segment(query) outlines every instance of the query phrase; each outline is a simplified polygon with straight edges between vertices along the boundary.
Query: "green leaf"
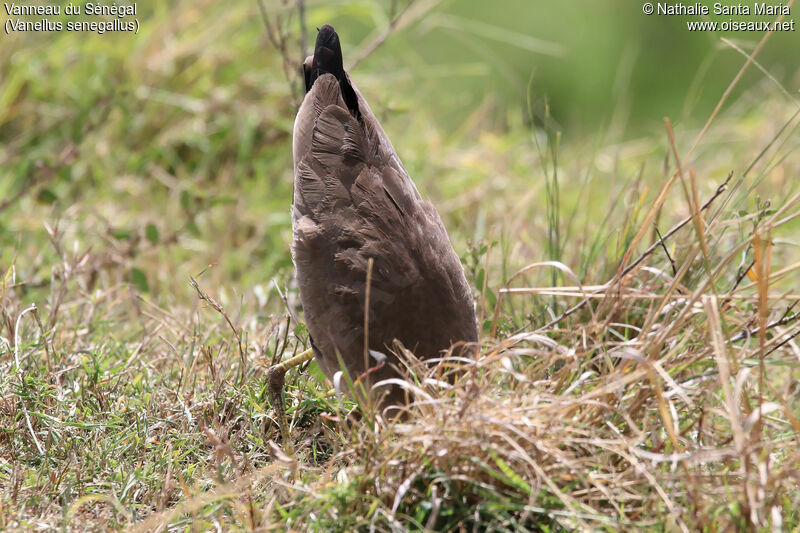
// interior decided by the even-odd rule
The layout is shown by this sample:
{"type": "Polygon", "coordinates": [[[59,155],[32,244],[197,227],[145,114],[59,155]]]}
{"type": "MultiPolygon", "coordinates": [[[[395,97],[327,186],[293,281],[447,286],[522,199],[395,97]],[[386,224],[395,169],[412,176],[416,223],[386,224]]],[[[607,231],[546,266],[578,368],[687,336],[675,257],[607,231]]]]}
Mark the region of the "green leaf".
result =
{"type": "Polygon", "coordinates": [[[113,237],[118,240],[128,240],[133,236],[132,232],[126,229],[114,229],[112,232],[113,237]]]}
{"type": "Polygon", "coordinates": [[[495,294],[492,290],[487,287],[485,293],[485,297],[489,304],[490,308],[494,308],[495,307],[497,302],[497,298],[495,294]]]}
{"type": "Polygon", "coordinates": [[[489,453],[495,463],[506,477],[507,483],[521,490],[527,494],[531,494],[532,489],[529,484],[510,467],[494,450],[490,449],[489,453]]]}
{"type": "Polygon", "coordinates": [[[314,378],[320,382],[324,382],[326,378],[327,379],[324,373],[316,361],[317,360],[312,360],[308,367],[307,367],[306,371],[308,375],[314,378]]]}
{"type": "Polygon", "coordinates": [[[143,271],[135,267],[131,269],[130,277],[130,281],[139,292],[149,292],[149,287],[148,283],[147,278],[143,271]]]}
{"type": "Polygon", "coordinates": [[[180,202],[182,207],[186,212],[190,211],[191,203],[191,194],[187,190],[183,190],[181,193],[180,202]]]}
{"type": "Polygon", "coordinates": [[[40,203],[49,205],[54,203],[58,198],[55,193],[48,189],[43,189],[39,191],[37,197],[37,201],[40,203]]]}
{"type": "Polygon", "coordinates": [[[485,270],[481,267],[480,266],[476,274],[476,282],[475,280],[477,291],[482,291],[484,283],[485,277],[485,270]]]}
{"type": "Polygon", "coordinates": [[[146,239],[152,244],[157,244],[159,240],[159,233],[158,228],[153,224],[151,223],[146,226],[146,239]]]}
{"type": "Polygon", "coordinates": [[[202,235],[200,230],[196,223],[195,224],[194,220],[190,220],[187,224],[187,226],[186,226],[188,230],[193,236],[198,237],[202,235]]]}

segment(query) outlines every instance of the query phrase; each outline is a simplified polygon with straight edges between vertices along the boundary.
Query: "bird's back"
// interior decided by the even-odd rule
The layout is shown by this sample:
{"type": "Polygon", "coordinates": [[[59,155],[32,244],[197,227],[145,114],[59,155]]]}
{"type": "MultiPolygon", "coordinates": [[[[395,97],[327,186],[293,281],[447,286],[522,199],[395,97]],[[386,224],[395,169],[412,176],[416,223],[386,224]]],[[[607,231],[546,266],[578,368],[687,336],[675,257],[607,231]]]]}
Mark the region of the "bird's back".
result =
{"type": "MultiPolygon", "coordinates": [[[[457,342],[475,343],[477,336],[472,296],[461,265],[435,208],[421,197],[371,110],[342,69],[337,76],[312,63],[317,68],[295,121],[293,144],[295,175],[293,209],[293,253],[305,318],[317,359],[329,379],[340,369],[339,355],[353,379],[377,362],[365,359],[364,315],[369,291],[368,349],[388,355],[389,360],[371,381],[395,375],[390,366],[397,360],[390,351],[395,338],[421,358],[436,357],[457,342]]],[[[315,56],[334,47],[341,58],[337,35],[328,25],[320,29],[315,56]],[[331,47],[331,38],[329,31],[337,38],[331,47]]]]}

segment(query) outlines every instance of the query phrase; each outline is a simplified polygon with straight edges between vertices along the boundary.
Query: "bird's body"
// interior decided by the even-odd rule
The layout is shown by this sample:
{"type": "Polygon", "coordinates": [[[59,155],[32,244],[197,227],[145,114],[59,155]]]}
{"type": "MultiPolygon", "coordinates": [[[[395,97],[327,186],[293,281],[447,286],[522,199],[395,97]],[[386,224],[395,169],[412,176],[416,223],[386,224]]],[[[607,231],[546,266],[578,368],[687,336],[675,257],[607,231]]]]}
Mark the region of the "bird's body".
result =
{"type": "MultiPolygon", "coordinates": [[[[435,208],[421,197],[372,111],[342,68],[341,52],[336,32],[327,24],[320,30],[314,56],[305,66],[307,93],[295,119],[293,139],[294,173],[294,197],[292,211],[294,236],[292,248],[306,324],[317,361],[330,379],[341,369],[340,359],[353,380],[378,362],[366,354],[370,351],[384,353],[389,360],[371,376],[372,383],[396,375],[392,363],[398,361],[391,351],[396,339],[421,358],[436,357],[456,343],[475,343],[477,334],[472,295],[461,265],[435,208]],[[369,299],[365,346],[365,313],[369,299]]],[[[395,389],[391,401],[397,403],[399,391],[395,389]]]]}

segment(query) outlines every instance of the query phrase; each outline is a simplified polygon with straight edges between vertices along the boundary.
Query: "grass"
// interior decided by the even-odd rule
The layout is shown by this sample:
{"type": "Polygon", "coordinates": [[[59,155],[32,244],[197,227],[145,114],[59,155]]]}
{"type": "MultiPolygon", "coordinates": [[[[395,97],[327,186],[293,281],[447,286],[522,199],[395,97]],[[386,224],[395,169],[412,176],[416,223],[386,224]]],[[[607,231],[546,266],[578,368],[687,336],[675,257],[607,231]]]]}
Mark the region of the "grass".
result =
{"type": "MultiPolygon", "coordinates": [[[[467,114],[455,135],[436,127],[425,114],[382,112],[383,122],[420,189],[440,210],[474,287],[481,330],[481,357],[426,366],[405,353],[419,401],[406,423],[387,424],[367,407],[331,395],[316,364],[287,375],[287,396],[297,457],[284,455],[265,386],[267,367],[307,348],[289,256],[290,136],[294,107],[280,57],[251,47],[269,40],[263,33],[236,32],[247,13],[207,4],[192,15],[155,7],[137,40],[84,41],[80,57],[68,35],[55,35],[46,55],[19,36],[0,49],[4,78],[0,103],[0,529],[299,530],[787,530],[800,529],[800,362],[798,306],[800,287],[800,163],[797,98],[770,79],[726,101],[704,130],[705,118],[656,128],[649,137],[621,140],[602,132],[594,138],[562,134],[531,97],[532,122],[511,114],[503,127],[494,127],[497,106],[491,100],[467,114]],[[221,35],[230,36],[229,48],[204,47],[221,35]],[[461,377],[446,387],[448,373],[461,377]]],[[[361,88],[374,103],[386,92],[381,76],[367,71],[361,88]]]]}

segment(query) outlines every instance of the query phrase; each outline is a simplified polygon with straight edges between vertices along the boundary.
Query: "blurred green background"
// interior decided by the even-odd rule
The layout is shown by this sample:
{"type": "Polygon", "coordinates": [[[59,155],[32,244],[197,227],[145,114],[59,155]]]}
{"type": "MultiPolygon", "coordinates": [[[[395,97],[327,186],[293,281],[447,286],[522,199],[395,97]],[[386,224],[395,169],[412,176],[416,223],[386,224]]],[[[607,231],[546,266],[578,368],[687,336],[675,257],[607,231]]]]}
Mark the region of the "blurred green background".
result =
{"type": "MultiPolygon", "coordinates": [[[[403,110],[425,105],[434,113],[433,120],[456,120],[488,96],[507,109],[518,111],[526,106],[526,87],[530,81],[534,98],[549,100],[554,118],[565,125],[586,129],[607,120],[622,107],[635,132],[667,115],[674,120],[706,116],[742,62],[741,52],[750,53],[764,34],[757,32],[690,32],[685,25],[689,20],[770,20],[775,17],[741,16],[645,16],[640,3],[621,0],[578,2],[443,0],[421,0],[413,3],[401,25],[359,69],[389,79],[394,86],[386,98],[396,100],[403,110]]],[[[232,54],[229,74],[266,70],[276,57],[268,45],[257,0],[232,4],[207,2],[136,2],[141,28],[139,35],[53,32],[4,35],[2,72],[5,106],[14,96],[19,68],[31,75],[54,76],[60,68],[86,72],[82,83],[60,87],[68,93],[91,91],[107,81],[108,68],[181,69],[188,66],[174,63],[140,65],[137,60],[161,47],[162,56],[173,46],[203,46],[203,54],[232,54]],[[61,50],[57,55],[47,48],[55,46],[61,50]]],[[[305,19],[309,30],[307,49],[313,44],[314,27],[330,22],[341,31],[346,56],[362,52],[371,38],[387,29],[391,18],[411,4],[408,0],[347,0],[320,2],[306,1],[305,19]]],[[[778,81],[797,89],[800,31],[778,32],[757,59],[778,81]]],[[[262,4],[273,18],[286,14],[295,4],[269,0],[262,4]]],[[[763,76],[753,69],[738,87],[740,91],[763,76]]],[[[288,22],[294,37],[299,37],[299,20],[297,16],[288,22]]],[[[69,103],[68,94],[51,94],[50,101],[69,103]]],[[[74,18],[48,17],[55,20],[94,20],[86,16],[74,18]]],[[[207,76],[225,77],[220,71],[207,76]]],[[[297,52],[294,40],[290,52],[297,52]]]]}
{"type": "MultiPolygon", "coordinates": [[[[526,108],[526,86],[530,79],[534,100],[550,102],[553,117],[572,135],[584,133],[615,120],[628,137],[659,127],[664,116],[673,120],[705,120],[746,58],[722,38],[729,40],[744,53],[751,53],[764,34],[755,32],[688,32],[687,20],[771,20],[775,17],[741,16],[735,17],[645,16],[642,11],[643,2],[624,0],[561,2],[510,0],[487,2],[464,0],[438,3],[417,25],[388,42],[384,50],[371,58],[370,67],[383,72],[403,71],[401,94],[413,99],[413,105],[430,103],[435,112],[455,120],[489,94],[511,112],[526,108]]],[[[799,84],[800,31],[773,34],[769,47],[758,55],[758,62],[796,95],[799,84]]],[[[328,20],[366,35],[378,21],[369,18],[370,4],[364,3],[343,13],[333,7],[311,18],[313,25],[328,20]]],[[[752,68],[737,89],[742,92],[764,75],[752,68]]]]}

